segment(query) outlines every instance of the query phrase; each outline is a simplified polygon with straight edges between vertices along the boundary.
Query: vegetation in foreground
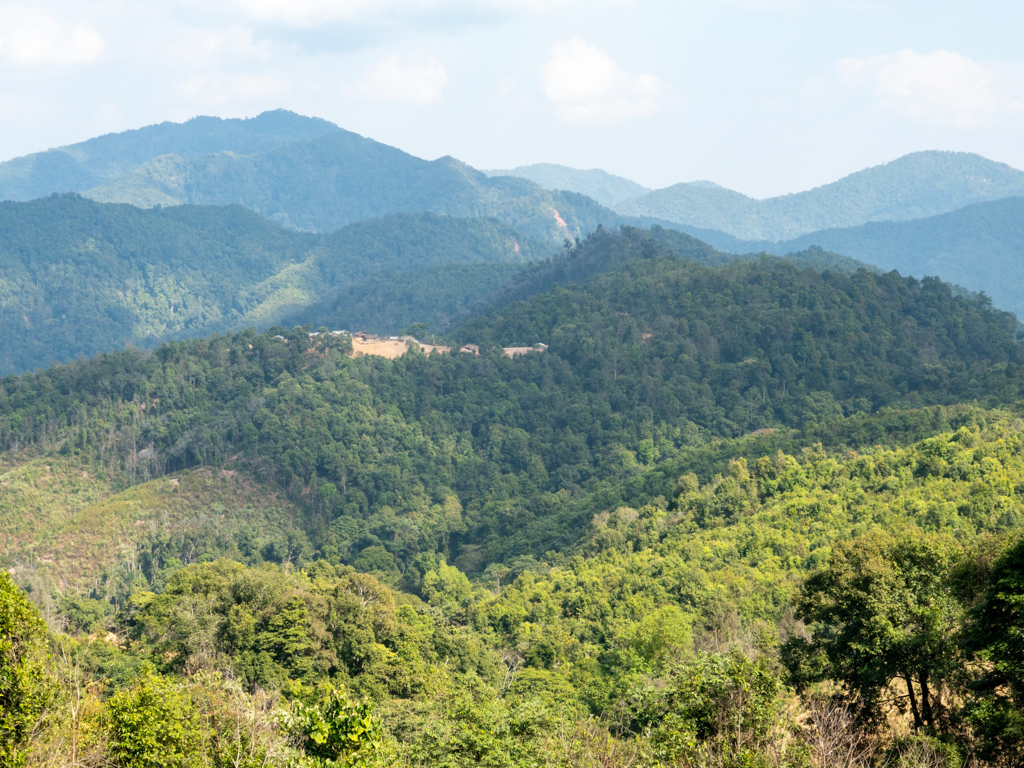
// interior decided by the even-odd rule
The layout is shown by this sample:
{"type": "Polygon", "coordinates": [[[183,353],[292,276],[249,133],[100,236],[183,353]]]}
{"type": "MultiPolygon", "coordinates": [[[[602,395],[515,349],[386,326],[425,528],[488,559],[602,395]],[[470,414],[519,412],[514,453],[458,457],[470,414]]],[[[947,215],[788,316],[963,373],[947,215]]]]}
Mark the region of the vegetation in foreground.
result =
{"type": "Polygon", "coordinates": [[[7,764],[152,765],[404,765],[1017,766],[1023,749],[1024,552],[1017,497],[1024,482],[1024,424],[993,419],[902,448],[836,456],[819,448],[734,461],[708,484],[683,475],[671,500],[594,515],[589,532],[561,556],[494,567],[474,581],[439,557],[414,590],[408,588],[384,549],[351,567],[312,558],[303,566],[222,559],[169,564],[150,582],[142,574],[120,606],[96,592],[62,595],[54,634],[8,574],[0,577],[3,740],[7,764]]]}

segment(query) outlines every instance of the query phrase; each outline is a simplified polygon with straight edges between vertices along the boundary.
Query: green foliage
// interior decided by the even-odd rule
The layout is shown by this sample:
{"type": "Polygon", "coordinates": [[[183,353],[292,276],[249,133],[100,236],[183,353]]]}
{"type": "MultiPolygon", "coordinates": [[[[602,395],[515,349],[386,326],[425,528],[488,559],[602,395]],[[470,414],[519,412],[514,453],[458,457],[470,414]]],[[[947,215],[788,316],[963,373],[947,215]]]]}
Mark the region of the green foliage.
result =
{"type": "Polygon", "coordinates": [[[475,675],[471,674],[458,679],[443,692],[443,700],[429,711],[414,730],[406,735],[412,756],[422,764],[446,768],[536,768],[551,764],[545,760],[546,742],[553,730],[554,718],[549,706],[539,699],[503,699],[475,675]]]}
{"type": "Polygon", "coordinates": [[[795,723],[787,722],[781,708],[779,681],[763,661],[752,661],[738,651],[727,654],[699,654],[694,661],[671,670],[666,679],[667,687],[651,697],[655,700],[640,711],[640,724],[651,728],[656,756],[669,765],[713,765],[725,768],[755,768],[759,766],[803,766],[804,750],[795,742],[772,762],[768,749],[786,729],[795,730],[795,723]]]}
{"type": "Polygon", "coordinates": [[[196,751],[199,746],[199,726],[196,721],[190,698],[182,685],[148,671],[129,688],[118,692],[106,703],[106,714],[110,737],[109,752],[115,764],[121,768],[167,768],[196,764],[196,751]]]}
{"type": "Polygon", "coordinates": [[[24,764],[27,744],[54,693],[51,681],[46,677],[45,658],[46,627],[36,608],[29,602],[15,584],[8,573],[0,570],[0,763],[15,768],[24,764]]]}
{"type": "MultiPolygon", "coordinates": [[[[862,723],[918,724],[914,749],[933,737],[967,755],[971,743],[1012,755],[1019,708],[1010,685],[1017,647],[990,627],[1017,621],[1015,543],[1024,483],[1024,427],[1010,408],[1020,396],[1021,360],[1013,319],[936,281],[812,269],[765,259],[714,267],[681,260],[654,236],[628,229],[596,235],[521,273],[491,311],[458,330],[452,342],[478,342],[483,353],[350,358],[335,336],[279,327],[161,345],[153,353],[119,352],[0,381],[0,503],[9,558],[43,606],[55,605],[77,632],[95,627],[100,604],[114,606],[112,642],[87,655],[92,696],[109,698],[110,755],[121,761],[187,763],[188,748],[214,764],[224,755],[291,757],[267,722],[278,701],[304,720],[299,744],[311,760],[340,762],[348,732],[369,714],[350,698],[312,702],[311,690],[344,689],[374,704],[371,761],[456,766],[570,765],[653,761],[759,767],[773,755],[795,766],[817,746],[786,715],[798,706],[775,673],[781,660],[806,692],[832,692],[843,706],[868,705],[862,723]],[[39,576],[55,548],[49,541],[87,543],[59,559],[80,587],[61,596],[39,576]],[[551,346],[510,359],[498,346],[537,342],[551,346]],[[907,707],[885,708],[883,692],[895,683],[907,707]],[[257,735],[228,738],[249,721],[263,723],[257,735]],[[147,665],[156,671],[125,688],[127,674],[147,665]],[[182,715],[180,732],[160,729],[173,710],[182,715]]],[[[698,257],[715,258],[700,244],[680,239],[698,257]]]]}
{"type": "Polygon", "coordinates": [[[832,551],[828,567],[805,581],[797,606],[798,616],[814,624],[814,646],[798,638],[790,642],[802,646],[803,654],[792,648],[794,657],[822,652],[828,661],[822,676],[843,682],[856,697],[866,717],[882,718],[886,709],[882,702],[893,680],[901,680],[907,695],[896,699],[900,708],[910,707],[916,728],[936,728],[945,718],[941,690],[947,686],[959,667],[954,635],[960,609],[949,588],[949,570],[956,547],[952,540],[942,538],[924,539],[909,535],[876,534],[839,544],[832,551]]]}
{"type": "Polygon", "coordinates": [[[989,759],[1021,754],[1024,744],[1024,540],[1019,540],[1003,553],[992,566],[987,578],[988,584],[982,599],[972,612],[966,631],[966,645],[968,650],[985,664],[985,672],[974,686],[975,699],[968,708],[968,716],[983,737],[982,754],[989,759]]]}
{"type": "Polygon", "coordinates": [[[455,567],[449,566],[442,561],[437,570],[429,571],[424,575],[422,585],[423,594],[430,604],[442,609],[447,615],[459,615],[467,605],[473,593],[472,586],[465,574],[455,567]]]}
{"type": "Polygon", "coordinates": [[[297,739],[303,754],[297,765],[313,768],[341,768],[345,766],[364,766],[370,764],[381,746],[382,724],[374,715],[372,706],[365,702],[353,702],[344,689],[332,688],[311,705],[296,701],[291,711],[285,715],[285,724],[297,739]]]}

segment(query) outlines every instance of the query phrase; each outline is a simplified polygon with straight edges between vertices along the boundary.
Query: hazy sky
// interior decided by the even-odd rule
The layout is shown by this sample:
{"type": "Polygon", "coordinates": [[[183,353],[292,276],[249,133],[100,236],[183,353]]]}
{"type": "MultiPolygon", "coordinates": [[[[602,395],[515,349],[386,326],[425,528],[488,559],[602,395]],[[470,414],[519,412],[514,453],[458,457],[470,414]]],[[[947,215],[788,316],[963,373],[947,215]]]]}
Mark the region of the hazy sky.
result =
{"type": "Polygon", "coordinates": [[[654,187],[705,178],[756,196],[798,191],[919,149],[970,150],[1024,169],[1024,3],[1005,0],[418,0],[32,0],[0,0],[0,159],[165,120],[180,121],[199,114],[239,117],[281,107],[335,121],[338,125],[429,159],[450,154],[482,169],[552,161],[583,168],[599,167],[654,187]]]}

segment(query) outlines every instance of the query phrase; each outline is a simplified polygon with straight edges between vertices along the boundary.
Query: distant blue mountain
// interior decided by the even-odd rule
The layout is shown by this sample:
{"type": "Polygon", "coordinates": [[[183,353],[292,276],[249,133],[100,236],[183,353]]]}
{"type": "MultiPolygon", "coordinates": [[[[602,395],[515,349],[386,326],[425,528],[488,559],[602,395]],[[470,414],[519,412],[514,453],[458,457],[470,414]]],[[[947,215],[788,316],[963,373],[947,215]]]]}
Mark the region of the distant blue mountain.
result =
{"type": "Polygon", "coordinates": [[[704,182],[680,184],[615,204],[614,209],[623,215],[652,217],[673,222],[691,231],[714,230],[745,240],[784,240],[825,229],[855,226],[874,221],[907,221],[953,211],[975,203],[1024,195],[1024,172],[974,154],[932,151],[912,153],[889,163],[862,170],[830,184],[795,194],[759,200],[704,182]]]}
{"type": "Polygon", "coordinates": [[[911,221],[869,223],[854,227],[823,230],[781,242],[741,240],[724,233],[682,226],[687,233],[724,251],[741,254],[755,252],[783,255],[816,246],[889,270],[898,270],[902,275],[933,276],[989,295],[996,306],[1024,318],[1024,196],[976,204],[953,212],[911,221]]]}

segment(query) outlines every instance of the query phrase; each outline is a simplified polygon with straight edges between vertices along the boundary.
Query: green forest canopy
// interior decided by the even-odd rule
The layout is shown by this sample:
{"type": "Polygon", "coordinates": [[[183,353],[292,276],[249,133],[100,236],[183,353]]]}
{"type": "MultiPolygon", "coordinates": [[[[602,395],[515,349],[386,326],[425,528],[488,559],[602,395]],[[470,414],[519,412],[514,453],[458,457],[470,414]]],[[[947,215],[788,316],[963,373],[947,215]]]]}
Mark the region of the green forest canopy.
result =
{"type": "MultiPolygon", "coordinates": [[[[1024,627],[1014,579],[1019,573],[1024,427],[1016,412],[1022,377],[1015,318],[940,282],[860,271],[850,274],[765,258],[710,266],[680,259],[647,232],[600,232],[515,277],[533,285],[451,332],[454,342],[479,342],[483,353],[349,359],[342,338],[277,327],[163,344],[150,353],[127,350],[0,380],[0,510],[7,565],[45,612],[79,638],[109,628],[118,640],[67,646],[92,684],[91,707],[80,721],[63,715],[59,685],[51,704],[14,691],[22,712],[51,707],[51,735],[121,765],[147,765],[150,734],[174,734],[159,748],[219,761],[238,749],[347,764],[584,765],[599,748],[608,765],[777,765],[812,765],[818,716],[845,717],[841,738],[880,735],[875,755],[916,755],[958,768],[970,757],[1003,767],[1020,751],[1021,679],[1014,649],[992,627],[1024,627]],[[271,691],[285,712],[239,746],[236,724],[271,691]],[[877,724],[906,712],[910,693],[921,703],[902,742],[877,724]],[[886,677],[871,678],[844,664],[849,636],[886,677]],[[498,346],[549,343],[548,350],[510,359],[498,346]],[[892,679],[904,679],[902,699],[877,696],[892,679]],[[76,536],[89,541],[89,551],[53,551],[76,536]],[[863,622],[890,628],[881,637],[855,635],[863,622]],[[850,582],[843,574],[870,566],[877,579],[850,582]],[[71,496],[86,497],[70,519],[58,511],[71,496]],[[849,553],[876,553],[861,566],[849,553]]],[[[40,636],[27,631],[11,668],[34,674],[40,636]]],[[[43,748],[21,729],[4,742],[33,755],[43,748]]],[[[26,616],[23,596],[2,582],[0,597],[26,616]]]]}

